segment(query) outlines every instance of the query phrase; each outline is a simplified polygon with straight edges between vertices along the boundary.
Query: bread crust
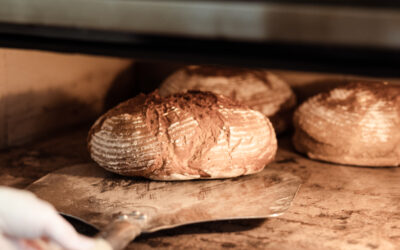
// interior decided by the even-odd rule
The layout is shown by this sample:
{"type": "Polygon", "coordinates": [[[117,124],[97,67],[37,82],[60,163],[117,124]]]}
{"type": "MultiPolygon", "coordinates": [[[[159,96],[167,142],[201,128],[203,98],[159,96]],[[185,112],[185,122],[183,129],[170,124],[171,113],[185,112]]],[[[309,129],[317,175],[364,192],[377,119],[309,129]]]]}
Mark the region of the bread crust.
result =
{"type": "Polygon", "coordinates": [[[294,119],[295,134],[293,138],[294,147],[300,152],[305,153],[311,158],[342,164],[377,167],[400,166],[400,86],[393,85],[381,82],[355,82],[312,97],[305,102],[295,111],[294,119]]]}
{"type": "Polygon", "coordinates": [[[288,84],[276,75],[266,70],[218,67],[214,66],[188,66],[177,71],[167,78],[160,86],[160,96],[167,96],[172,94],[189,90],[211,91],[215,93],[224,95],[241,102],[251,108],[261,112],[269,118],[275,129],[276,133],[280,133],[286,130],[291,124],[291,118],[296,101],[296,97],[288,84]]]}
{"type": "Polygon", "coordinates": [[[88,138],[88,145],[91,156],[98,164],[108,170],[119,174],[131,176],[141,176],[152,179],[161,180],[181,180],[203,178],[224,178],[255,173],[260,171],[274,158],[277,148],[276,137],[272,126],[268,119],[259,112],[252,110],[229,98],[209,92],[191,91],[186,93],[177,94],[164,98],[159,96],[156,92],[146,96],[142,94],[134,98],[122,103],[99,118],[90,130],[88,138]]]}

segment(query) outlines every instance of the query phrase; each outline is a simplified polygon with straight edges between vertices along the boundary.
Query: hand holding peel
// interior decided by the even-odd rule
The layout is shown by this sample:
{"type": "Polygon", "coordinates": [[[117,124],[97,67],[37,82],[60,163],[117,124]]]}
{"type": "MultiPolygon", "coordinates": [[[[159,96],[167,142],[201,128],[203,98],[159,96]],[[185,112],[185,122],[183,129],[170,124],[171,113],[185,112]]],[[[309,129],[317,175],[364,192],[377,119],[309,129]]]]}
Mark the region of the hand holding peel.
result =
{"type": "Polygon", "coordinates": [[[27,249],[57,249],[80,250],[93,249],[95,244],[94,241],[77,233],[71,225],[63,218],[59,215],[52,205],[37,198],[36,196],[29,192],[6,187],[0,187],[0,249],[8,250],[27,249]]]}

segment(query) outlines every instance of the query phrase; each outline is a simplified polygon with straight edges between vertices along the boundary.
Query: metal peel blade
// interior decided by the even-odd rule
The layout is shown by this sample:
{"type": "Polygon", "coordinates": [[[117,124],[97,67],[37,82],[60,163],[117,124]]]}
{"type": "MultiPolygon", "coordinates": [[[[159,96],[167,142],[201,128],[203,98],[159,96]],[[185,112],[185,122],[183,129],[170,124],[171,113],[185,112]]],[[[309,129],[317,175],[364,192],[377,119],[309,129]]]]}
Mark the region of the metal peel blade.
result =
{"type": "Polygon", "coordinates": [[[39,197],[53,204],[60,213],[73,216],[87,222],[103,231],[100,235],[110,242],[114,249],[121,249],[139,234],[143,232],[152,232],[162,229],[170,228],[186,224],[209,221],[232,219],[265,218],[278,216],[288,209],[301,183],[299,178],[291,174],[274,170],[265,169],[258,174],[228,179],[171,182],[153,181],[137,178],[122,177],[105,171],[94,164],[82,164],[65,168],[49,174],[30,185],[28,189],[33,192],[39,197]]]}

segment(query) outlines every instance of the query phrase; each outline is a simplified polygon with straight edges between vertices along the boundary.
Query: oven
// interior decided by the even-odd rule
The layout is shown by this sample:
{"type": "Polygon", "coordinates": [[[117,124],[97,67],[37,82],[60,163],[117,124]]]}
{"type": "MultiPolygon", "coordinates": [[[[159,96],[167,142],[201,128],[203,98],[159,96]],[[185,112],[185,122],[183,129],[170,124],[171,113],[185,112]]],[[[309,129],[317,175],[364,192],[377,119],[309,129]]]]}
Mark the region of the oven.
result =
{"type": "MultiPolygon", "coordinates": [[[[23,189],[47,174],[65,167],[92,162],[87,149],[87,135],[90,127],[99,116],[122,101],[141,93],[150,93],[169,75],[184,65],[219,65],[240,68],[266,68],[288,82],[296,95],[298,104],[314,95],[352,81],[386,81],[399,85],[400,39],[400,5],[394,1],[356,0],[296,1],[289,0],[241,1],[134,1],[88,0],[52,1],[0,0],[0,185],[23,189]]],[[[288,210],[277,218],[215,221],[183,226],[141,236],[130,243],[127,249],[225,249],[400,249],[400,170],[395,167],[374,168],[349,166],[312,160],[297,152],[292,145],[293,130],[289,130],[277,136],[279,148],[274,163],[266,168],[293,174],[301,179],[302,185],[288,210]]],[[[97,230],[70,218],[72,224],[81,232],[93,236],[97,230]]]]}

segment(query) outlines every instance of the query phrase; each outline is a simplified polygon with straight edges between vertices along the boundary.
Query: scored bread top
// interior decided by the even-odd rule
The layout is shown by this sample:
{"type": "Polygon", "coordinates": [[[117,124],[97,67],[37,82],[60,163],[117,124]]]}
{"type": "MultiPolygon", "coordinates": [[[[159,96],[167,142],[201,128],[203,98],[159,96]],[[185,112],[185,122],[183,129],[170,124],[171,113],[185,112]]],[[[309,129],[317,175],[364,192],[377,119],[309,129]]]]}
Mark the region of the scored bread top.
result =
{"type": "Polygon", "coordinates": [[[147,96],[142,94],[119,105],[105,114],[96,121],[89,133],[88,143],[92,158],[103,167],[111,171],[126,175],[142,176],[154,179],[168,180],[202,178],[221,178],[253,173],[262,170],[266,164],[272,160],[276,151],[276,140],[274,131],[269,121],[260,113],[224,96],[214,94],[210,92],[191,91],[186,93],[175,94],[166,98],[160,97],[156,92],[147,96]]]}
{"type": "Polygon", "coordinates": [[[276,75],[267,70],[259,69],[254,69],[232,68],[212,66],[187,66],[177,71],[167,78],[160,86],[160,96],[166,96],[176,93],[191,90],[211,91],[215,93],[224,95],[239,101],[269,117],[275,129],[278,133],[283,131],[288,127],[291,122],[291,112],[296,103],[295,95],[288,84],[276,75]]]}
{"type": "Polygon", "coordinates": [[[301,105],[295,113],[294,118],[295,130],[294,143],[297,150],[306,153],[312,158],[345,164],[372,166],[395,166],[400,164],[400,86],[379,82],[355,82],[344,86],[335,88],[329,92],[319,94],[311,98],[301,105]]]}

